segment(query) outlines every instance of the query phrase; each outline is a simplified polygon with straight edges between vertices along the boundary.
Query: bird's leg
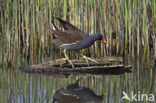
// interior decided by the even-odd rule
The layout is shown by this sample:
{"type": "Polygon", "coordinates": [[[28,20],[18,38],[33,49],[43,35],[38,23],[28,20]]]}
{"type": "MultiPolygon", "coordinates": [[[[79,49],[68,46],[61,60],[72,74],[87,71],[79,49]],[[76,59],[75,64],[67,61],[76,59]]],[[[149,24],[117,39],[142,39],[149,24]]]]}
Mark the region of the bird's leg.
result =
{"type": "Polygon", "coordinates": [[[82,58],[84,58],[86,61],[89,67],[89,61],[87,60],[89,60],[98,64],[98,62],[93,59],[86,56],[81,53],[80,56],[81,54],[82,58]]]}
{"type": "Polygon", "coordinates": [[[86,61],[89,67],[89,62],[87,58],[87,56],[86,56],[82,54],[81,53],[82,59],[83,57],[86,61]]]}
{"type": "Polygon", "coordinates": [[[66,49],[64,49],[64,52],[63,50],[65,57],[72,66],[73,69],[74,67],[74,66],[72,62],[71,63],[71,59],[70,61],[69,58],[66,53],[66,49]]]}

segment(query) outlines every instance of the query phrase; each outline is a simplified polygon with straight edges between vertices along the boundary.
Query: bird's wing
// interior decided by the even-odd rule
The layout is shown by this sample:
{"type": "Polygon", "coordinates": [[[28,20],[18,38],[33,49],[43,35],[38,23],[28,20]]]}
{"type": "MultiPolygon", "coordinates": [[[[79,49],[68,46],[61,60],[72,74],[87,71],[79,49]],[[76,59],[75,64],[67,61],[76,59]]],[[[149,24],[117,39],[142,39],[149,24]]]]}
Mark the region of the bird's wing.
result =
{"type": "Polygon", "coordinates": [[[64,30],[70,30],[81,33],[82,34],[86,34],[86,33],[73,25],[68,22],[61,19],[57,17],[55,17],[61,24],[63,26],[64,30]]]}
{"type": "Polygon", "coordinates": [[[83,36],[78,33],[73,31],[74,32],[68,32],[64,31],[64,32],[56,30],[53,30],[52,32],[55,38],[59,39],[61,42],[65,44],[72,43],[76,42],[83,39],[83,36]]]}

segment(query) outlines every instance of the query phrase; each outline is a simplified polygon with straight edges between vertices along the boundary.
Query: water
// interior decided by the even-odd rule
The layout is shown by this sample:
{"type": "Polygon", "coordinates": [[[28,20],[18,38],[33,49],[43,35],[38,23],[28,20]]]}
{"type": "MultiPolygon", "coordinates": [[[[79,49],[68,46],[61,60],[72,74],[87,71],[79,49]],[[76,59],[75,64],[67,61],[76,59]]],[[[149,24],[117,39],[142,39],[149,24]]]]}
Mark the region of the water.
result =
{"type": "MultiPolygon", "coordinates": [[[[129,1],[125,0],[107,0],[1,0],[0,3],[0,72],[0,103],[51,103],[55,100],[56,101],[61,100],[58,98],[63,96],[60,93],[66,94],[63,99],[65,103],[84,103],[89,102],[91,103],[102,102],[100,95],[107,94],[103,100],[104,103],[121,103],[123,102],[128,103],[135,102],[133,103],[141,102],[148,103],[153,98],[150,96],[154,95],[154,99],[156,99],[156,85],[155,87],[156,80],[155,73],[156,69],[153,67],[154,63],[154,52],[156,52],[155,33],[155,17],[156,9],[155,10],[156,0],[133,0],[129,1]],[[84,75],[79,74],[76,75],[72,74],[68,76],[66,75],[43,75],[22,73],[19,69],[19,67],[36,64],[58,58],[62,58],[62,54],[59,50],[55,50],[51,37],[49,34],[49,25],[51,28],[52,15],[68,20],[73,24],[88,33],[105,33],[107,38],[108,53],[112,55],[124,55],[126,60],[125,64],[132,64],[132,73],[127,73],[120,75],[92,75],[88,74],[84,75]],[[74,92],[74,97],[70,97],[69,93],[78,88],[81,93],[74,92]],[[123,93],[127,94],[130,100],[121,100],[123,96],[123,93]],[[78,85],[73,86],[77,80],[79,80],[78,85]],[[145,97],[141,95],[145,93],[145,97]],[[50,55],[50,58],[45,55],[50,55]]],[[[91,49],[84,51],[89,56],[99,57],[104,56],[104,49],[100,43],[96,43],[91,49]]],[[[56,21],[57,26],[61,29],[56,21]]],[[[70,55],[74,58],[73,54],[70,55]]],[[[154,100],[151,102],[155,103],[155,101],[154,100]]]]}
{"type": "MultiPolygon", "coordinates": [[[[106,94],[106,95],[103,100],[103,103],[119,103],[123,102],[128,103],[131,101],[125,99],[121,101],[121,99],[123,96],[123,90],[131,99],[132,93],[137,95],[136,96],[137,101],[142,100],[141,95],[142,93],[147,94],[147,98],[145,97],[143,98],[145,103],[148,101],[148,103],[151,96],[150,94],[156,96],[156,87],[155,85],[156,81],[155,73],[152,68],[147,68],[146,66],[146,62],[141,59],[136,61],[133,63],[132,61],[132,68],[133,72],[131,73],[127,73],[120,75],[93,75],[89,74],[83,75],[79,74],[75,75],[73,74],[66,76],[68,75],[46,75],[32,74],[22,73],[18,68],[23,65],[25,65],[24,63],[18,64],[12,67],[4,66],[4,68],[1,67],[0,72],[0,103],[52,103],[54,100],[54,94],[56,99],[61,101],[60,97],[65,97],[59,94],[59,93],[62,89],[63,93],[70,94],[75,88],[70,85],[74,84],[78,79],[78,86],[75,87],[80,90],[80,93],[77,93],[77,95],[83,95],[86,97],[84,98],[71,98],[70,96],[65,98],[65,102],[61,102],[59,103],[102,103],[102,101],[96,101],[96,100],[98,96],[96,95],[101,95],[106,94]],[[97,94],[93,97],[92,95],[93,93],[97,94]],[[70,102],[68,100],[69,97],[70,101],[70,102]]],[[[46,62],[46,59],[42,60],[46,62]]],[[[136,103],[135,99],[133,102],[136,103]]],[[[153,98],[156,99],[156,97],[153,98]]]]}

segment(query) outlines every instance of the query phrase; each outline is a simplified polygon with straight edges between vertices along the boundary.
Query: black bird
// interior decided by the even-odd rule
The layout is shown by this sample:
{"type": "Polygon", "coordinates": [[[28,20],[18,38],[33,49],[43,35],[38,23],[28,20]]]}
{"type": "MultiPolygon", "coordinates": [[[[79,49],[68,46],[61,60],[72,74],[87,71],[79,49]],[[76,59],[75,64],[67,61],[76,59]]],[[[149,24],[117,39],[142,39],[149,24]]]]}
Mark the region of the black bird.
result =
{"type": "MultiPolygon", "coordinates": [[[[58,20],[63,27],[64,29],[64,31],[62,31],[58,30],[54,24],[54,22],[52,22],[53,26],[52,30],[51,30],[53,38],[53,43],[58,47],[63,49],[64,53],[65,56],[69,63],[71,63],[72,67],[74,68],[74,67],[73,63],[69,60],[69,58],[66,53],[66,51],[75,51],[90,47],[94,42],[98,40],[102,40],[105,44],[106,42],[106,41],[104,37],[104,34],[97,33],[93,35],[91,35],[87,34],[71,24],[57,17],[53,17],[58,20]]],[[[90,58],[85,56],[82,54],[83,59],[84,57],[89,65],[88,60],[89,60],[93,61],[97,63],[96,61],[90,58]]]]}
{"type": "Polygon", "coordinates": [[[89,102],[93,103],[91,102],[98,103],[102,103],[103,100],[106,95],[107,94],[100,95],[96,95],[91,89],[83,87],[79,87],[78,84],[79,79],[76,83],[72,84],[65,88],[61,88],[60,90],[56,91],[56,92],[53,97],[53,103],[89,103],[87,102],[91,103],[89,102]]]}

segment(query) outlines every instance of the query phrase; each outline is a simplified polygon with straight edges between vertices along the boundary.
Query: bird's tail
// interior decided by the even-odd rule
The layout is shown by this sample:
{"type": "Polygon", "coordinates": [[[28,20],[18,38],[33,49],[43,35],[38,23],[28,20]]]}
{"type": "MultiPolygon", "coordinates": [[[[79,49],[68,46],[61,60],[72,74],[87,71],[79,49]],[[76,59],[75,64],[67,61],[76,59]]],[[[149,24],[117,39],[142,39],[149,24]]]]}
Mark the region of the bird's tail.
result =
{"type": "Polygon", "coordinates": [[[49,33],[50,34],[52,34],[53,38],[57,38],[53,35],[53,31],[58,30],[59,29],[55,26],[54,21],[54,17],[52,15],[52,22],[51,20],[52,26],[51,28],[50,26],[49,33]]]}
{"type": "Polygon", "coordinates": [[[55,30],[59,30],[58,29],[55,25],[54,21],[55,17],[54,15],[54,11],[52,10],[51,16],[52,18],[52,22],[51,20],[52,25],[51,32],[55,30]]]}
{"type": "Polygon", "coordinates": [[[57,30],[59,29],[55,26],[54,21],[54,16],[52,16],[52,30],[57,30]]]}
{"type": "Polygon", "coordinates": [[[83,78],[79,78],[74,84],[71,84],[67,86],[68,89],[71,88],[69,89],[73,88],[74,88],[74,89],[79,87],[78,82],[79,84],[79,81],[83,78]]]}

